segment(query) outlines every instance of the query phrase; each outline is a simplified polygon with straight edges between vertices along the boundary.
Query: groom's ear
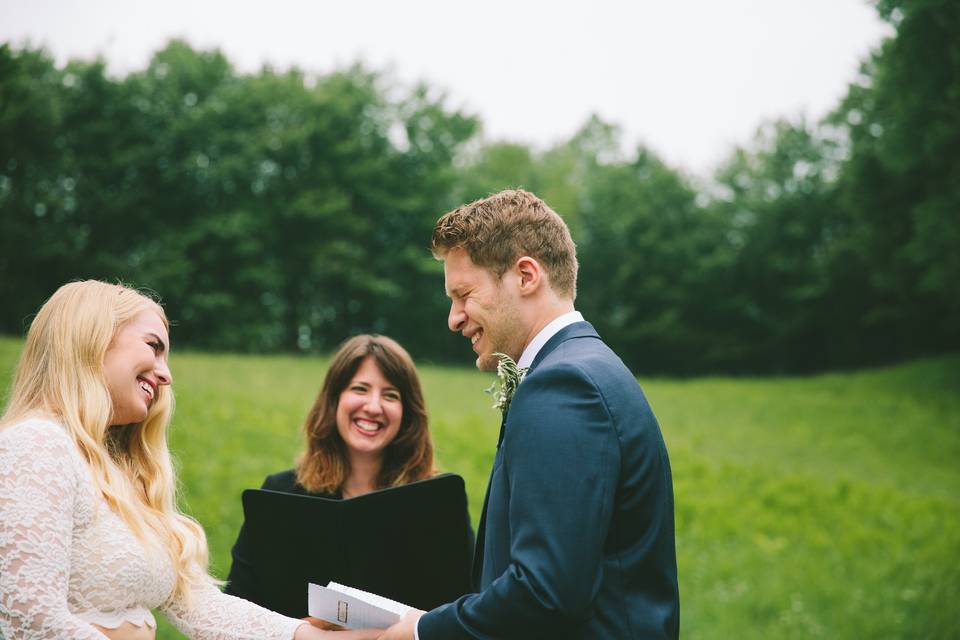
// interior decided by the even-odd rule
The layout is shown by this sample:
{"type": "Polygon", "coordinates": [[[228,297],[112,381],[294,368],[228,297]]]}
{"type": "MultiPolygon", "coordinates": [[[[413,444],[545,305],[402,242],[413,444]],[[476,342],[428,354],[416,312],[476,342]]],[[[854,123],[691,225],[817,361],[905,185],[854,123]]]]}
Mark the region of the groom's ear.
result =
{"type": "Polygon", "coordinates": [[[523,256],[518,258],[514,265],[515,274],[519,280],[519,291],[522,296],[532,294],[539,290],[545,283],[545,275],[541,266],[537,260],[528,256],[523,256]]]}

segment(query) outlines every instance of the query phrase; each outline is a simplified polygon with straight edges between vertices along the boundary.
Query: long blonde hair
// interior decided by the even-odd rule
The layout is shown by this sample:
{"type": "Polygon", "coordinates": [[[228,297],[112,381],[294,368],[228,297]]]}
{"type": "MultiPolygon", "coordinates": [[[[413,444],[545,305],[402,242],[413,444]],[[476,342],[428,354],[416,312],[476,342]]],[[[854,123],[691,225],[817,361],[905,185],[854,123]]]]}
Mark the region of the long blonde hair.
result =
{"type": "Polygon", "coordinates": [[[31,415],[50,416],[63,424],[90,467],[95,484],[109,505],[127,524],[146,548],[166,552],[172,559],[177,576],[175,594],[189,604],[191,587],[210,580],[207,571],[207,544],[201,525],[176,509],[176,479],[165,435],[173,410],[173,395],[169,387],[161,386],[144,422],[121,426],[110,426],[113,409],[103,370],[104,356],[118,331],[141,311],[154,310],[168,329],[169,325],[161,305],[143,294],[125,286],[90,280],[65,284],[43,305],[31,324],[15,374],[6,411],[0,419],[0,429],[31,415]]]}

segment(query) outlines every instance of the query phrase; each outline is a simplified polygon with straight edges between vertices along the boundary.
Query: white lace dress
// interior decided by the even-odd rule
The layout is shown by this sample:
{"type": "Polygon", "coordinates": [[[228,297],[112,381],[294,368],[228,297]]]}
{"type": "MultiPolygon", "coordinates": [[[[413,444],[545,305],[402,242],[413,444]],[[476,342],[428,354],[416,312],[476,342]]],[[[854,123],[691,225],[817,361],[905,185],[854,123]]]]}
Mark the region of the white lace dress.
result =
{"type": "Polygon", "coordinates": [[[127,526],[108,506],[96,490],[88,467],[63,426],[46,420],[33,419],[20,422],[0,431],[0,639],[99,640],[106,638],[91,623],[114,629],[125,621],[156,627],[151,609],[157,608],[186,636],[200,640],[291,639],[302,621],[288,618],[225,594],[211,584],[192,592],[194,605],[189,611],[178,601],[171,598],[176,577],[169,557],[150,557],[127,526]]]}

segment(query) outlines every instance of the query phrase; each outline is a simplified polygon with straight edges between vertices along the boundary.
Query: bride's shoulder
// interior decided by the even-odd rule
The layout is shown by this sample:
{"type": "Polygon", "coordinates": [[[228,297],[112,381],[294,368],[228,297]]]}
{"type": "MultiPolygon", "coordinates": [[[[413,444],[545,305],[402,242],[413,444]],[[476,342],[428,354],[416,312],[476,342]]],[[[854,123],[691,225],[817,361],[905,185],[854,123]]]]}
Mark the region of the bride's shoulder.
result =
{"type": "Polygon", "coordinates": [[[35,416],[22,419],[0,428],[0,451],[5,450],[35,451],[42,450],[51,453],[63,455],[70,455],[75,451],[76,447],[66,429],[62,424],[50,418],[42,416],[35,416]]]}

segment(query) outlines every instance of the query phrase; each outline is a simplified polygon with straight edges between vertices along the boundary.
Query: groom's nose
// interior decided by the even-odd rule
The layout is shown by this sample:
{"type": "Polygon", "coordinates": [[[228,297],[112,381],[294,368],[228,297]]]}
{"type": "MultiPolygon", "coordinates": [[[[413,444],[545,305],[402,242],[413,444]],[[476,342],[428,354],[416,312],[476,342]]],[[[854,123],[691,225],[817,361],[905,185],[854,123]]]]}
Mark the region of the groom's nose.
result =
{"type": "Polygon", "coordinates": [[[459,332],[463,327],[466,321],[466,315],[461,305],[455,302],[451,304],[450,311],[448,315],[448,327],[453,332],[459,332]]]}

